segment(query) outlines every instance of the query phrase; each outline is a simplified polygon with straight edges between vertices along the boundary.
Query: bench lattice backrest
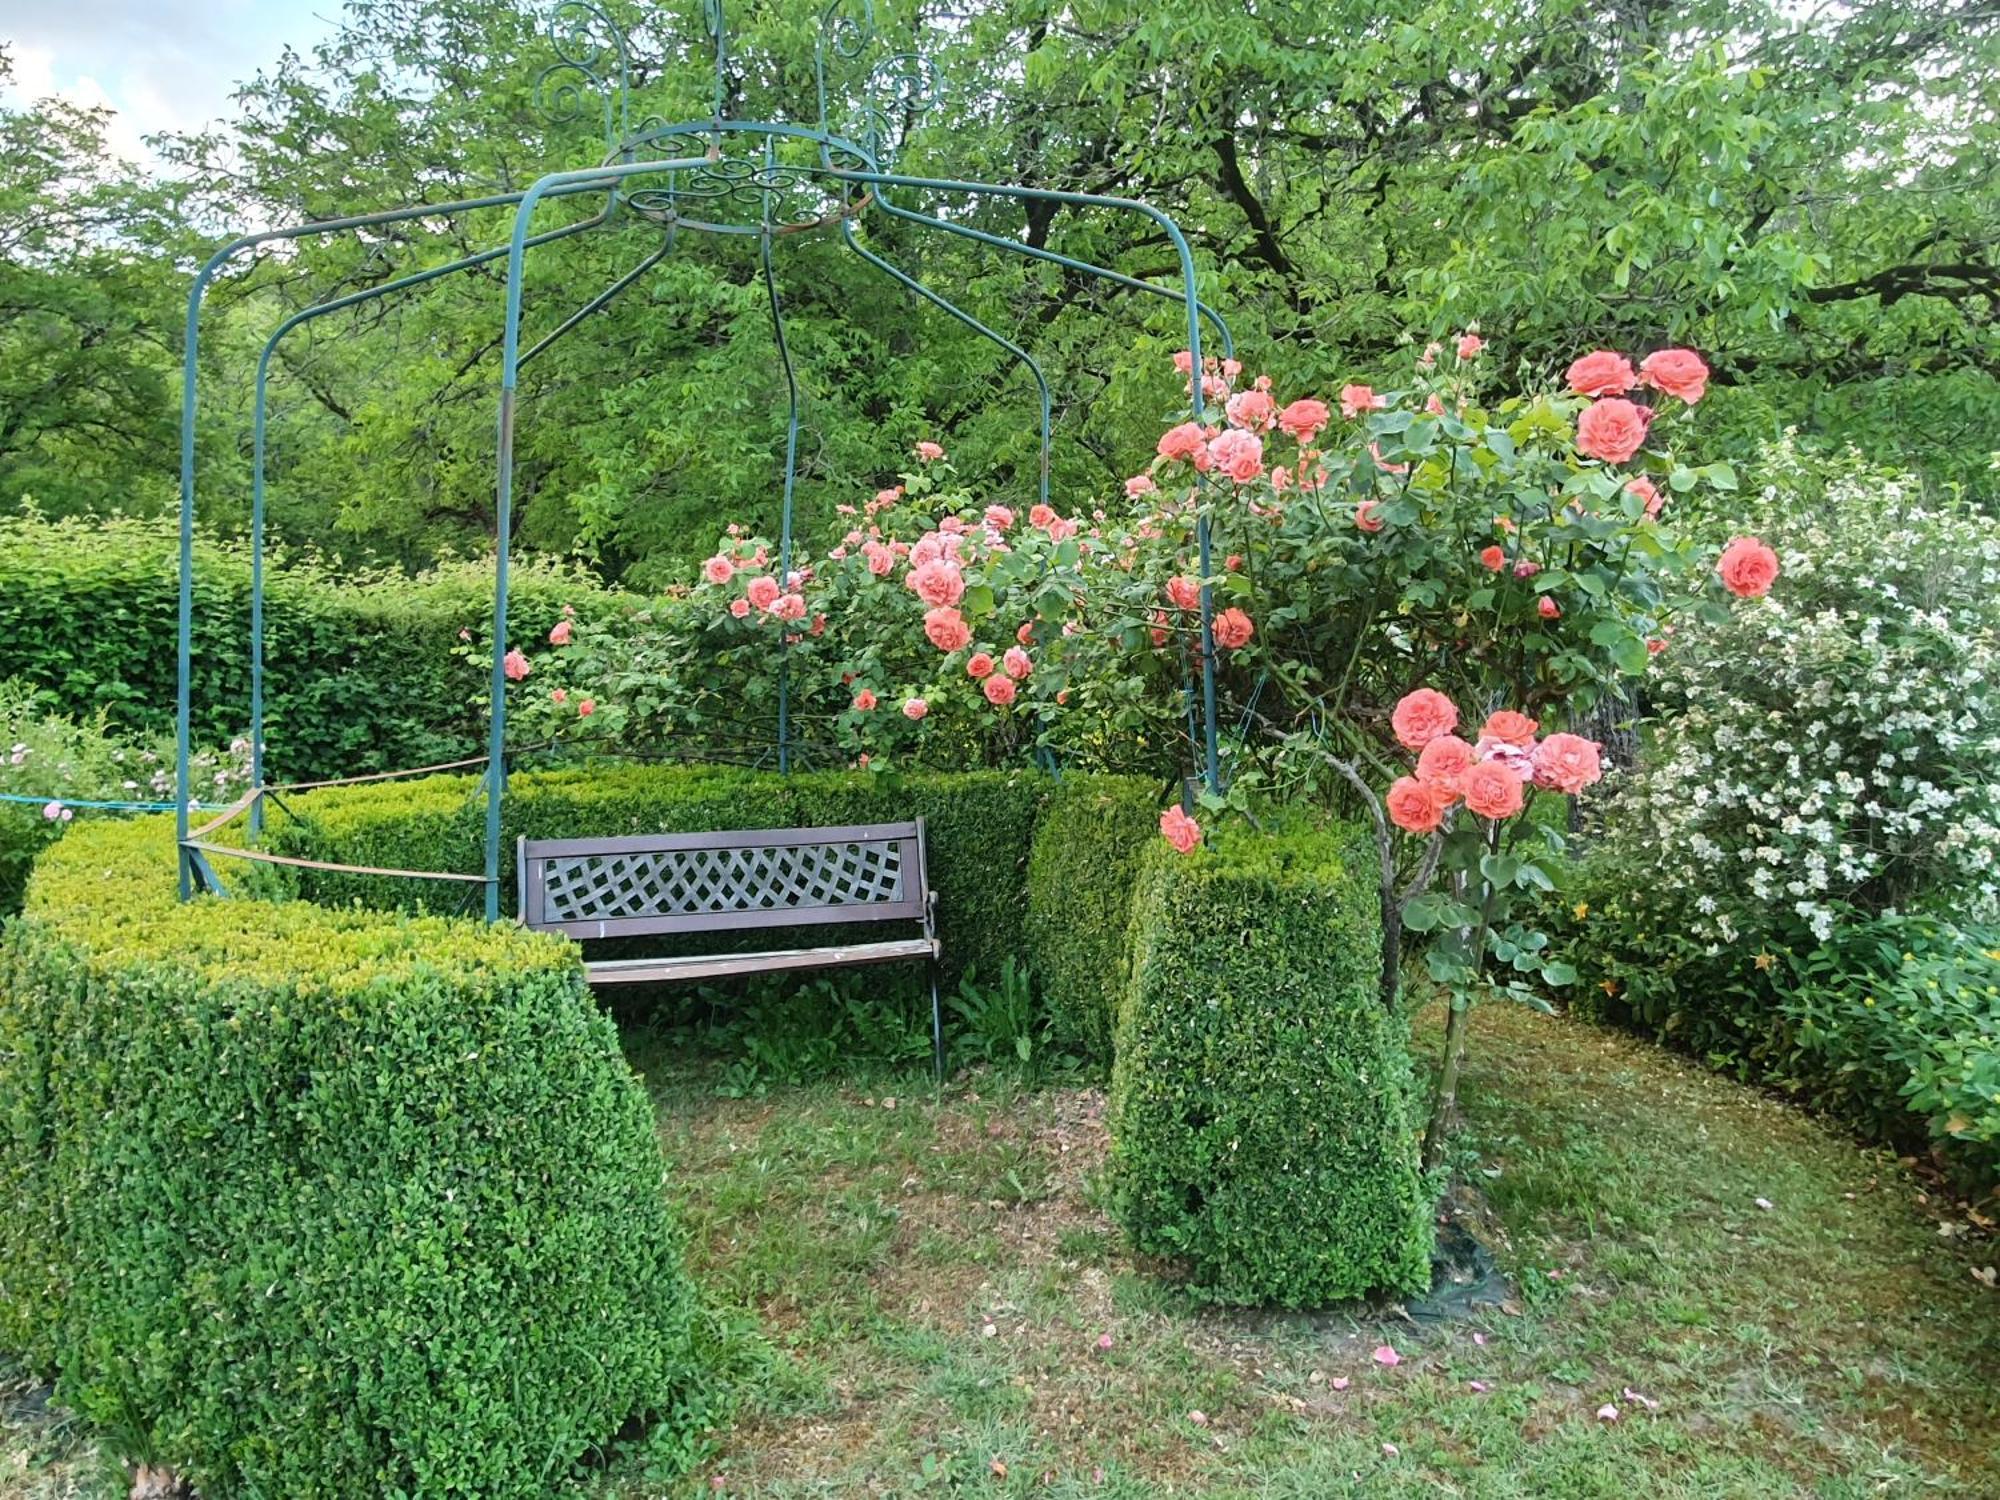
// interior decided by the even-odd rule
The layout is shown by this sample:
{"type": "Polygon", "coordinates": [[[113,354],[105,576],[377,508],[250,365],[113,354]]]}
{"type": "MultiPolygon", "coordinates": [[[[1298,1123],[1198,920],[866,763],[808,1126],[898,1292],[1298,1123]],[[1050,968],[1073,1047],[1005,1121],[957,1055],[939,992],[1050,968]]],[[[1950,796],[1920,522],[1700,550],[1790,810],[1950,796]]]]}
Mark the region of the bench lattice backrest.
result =
{"type": "Polygon", "coordinates": [[[521,919],[526,926],[588,938],[925,918],[927,894],[922,825],[914,823],[520,842],[521,919]]]}

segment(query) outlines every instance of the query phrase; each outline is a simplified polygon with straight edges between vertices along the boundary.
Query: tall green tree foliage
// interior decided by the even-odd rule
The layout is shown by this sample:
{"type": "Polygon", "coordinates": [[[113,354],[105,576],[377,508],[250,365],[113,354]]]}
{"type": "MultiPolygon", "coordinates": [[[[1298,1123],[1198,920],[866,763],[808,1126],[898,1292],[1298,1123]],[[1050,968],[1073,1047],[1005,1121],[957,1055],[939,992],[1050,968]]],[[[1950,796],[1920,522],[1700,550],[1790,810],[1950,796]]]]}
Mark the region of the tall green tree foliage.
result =
{"type": "MultiPolygon", "coordinates": [[[[1499,358],[1544,369],[1583,346],[1699,348],[1718,373],[1712,421],[1864,444],[1982,487],[2000,413],[1995,102],[2000,90],[2000,13],[1989,0],[1877,0],[1815,11],[1758,0],[1511,0],[1471,8],[1444,0],[1194,0],[1144,8],[1124,0],[885,0],[875,8],[886,48],[920,48],[936,60],[943,87],[899,157],[909,171],[1140,197],[1174,214],[1193,238],[1206,292],[1288,388],[1322,388],[1403,368],[1396,343],[1480,323],[1499,358]]],[[[768,527],[776,518],[785,398],[751,240],[682,234],[661,266],[524,372],[516,545],[586,553],[641,585],[679,578],[725,514],[768,527]]],[[[351,0],[342,29],[309,57],[287,54],[245,86],[230,130],[165,147],[187,192],[230,205],[225,230],[510,189],[603,155],[596,114],[554,125],[536,108],[535,75],[552,58],[539,6],[471,0],[351,0]]],[[[411,562],[488,537],[501,274],[492,267],[298,330],[273,359],[272,507],[281,531],[411,562]]],[[[897,289],[825,231],[783,238],[777,268],[806,401],[800,510],[813,526],[881,481],[912,437],[949,435],[959,468],[998,500],[1029,495],[1035,472],[1033,388],[1011,358],[897,289]]],[[[1156,373],[1184,339],[1174,307],[868,212],[858,237],[1033,352],[1057,386],[1057,500],[1073,508],[1131,471],[1178,393],[1156,373]]],[[[224,276],[206,337],[219,363],[204,396],[204,504],[217,524],[241,523],[247,371],[275,322],[307,304],[500,243],[509,216],[491,212],[312,242],[224,276]]],[[[76,346],[119,349],[151,382],[113,403],[154,445],[99,446],[74,465],[45,437],[26,459],[0,441],[0,504],[60,472],[82,506],[162,483],[156,435],[174,414],[146,343],[170,349],[177,316],[149,286],[106,296],[136,335],[76,346]]],[[[1144,277],[1174,276],[1172,247],[1140,217],[896,190],[896,202],[1144,277]]],[[[737,117],[810,118],[819,6],[735,5],[724,94],[737,117]]],[[[613,2],[630,29],[637,113],[700,120],[715,107],[699,7],[613,2]]],[[[630,223],[537,250],[525,289],[530,342],[661,244],[658,229],[630,223]]],[[[148,213],[142,188],[97,184],[125,209],[116,235],[85,228],[36,251],[35,273],[84,295],[96,256],[125,254],[127,276],[165,264],[129,258],[148,213]]],[[[75,202],[77,179],[33,174],[34,149],[9,125],[4,203],[75,202]]],[[[0,376],[0,432],[28,421],[22,365],[0,376]]],[[[53,409],[73,420],[106,403],[86,389],[53,409]]],[[[580,202],[547,210],[538,228],[591,212],[580,202]]]]}

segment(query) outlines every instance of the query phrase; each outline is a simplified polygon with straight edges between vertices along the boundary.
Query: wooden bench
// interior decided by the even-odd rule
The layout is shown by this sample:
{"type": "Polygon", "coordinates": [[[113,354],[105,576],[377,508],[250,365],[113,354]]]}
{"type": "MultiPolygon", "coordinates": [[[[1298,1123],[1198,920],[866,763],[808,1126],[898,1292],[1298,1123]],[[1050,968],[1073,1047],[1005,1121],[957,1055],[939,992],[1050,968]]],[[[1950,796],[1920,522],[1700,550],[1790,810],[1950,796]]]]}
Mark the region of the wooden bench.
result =
{"type": "Polygon", "coordinates": [[[921,959],[928,961],[935,1071],[943,1077],[943,1045],[937,969],[936,894],[928,883],[924,823],[909,823],[682,834],[653,834],[595,839],[519,840],[520,921],[528,928],[590,939],[889,922],[918,923],[922,935],[836,946],[594,961],[584,965],[590,983],[668,982],[921,959]]]}

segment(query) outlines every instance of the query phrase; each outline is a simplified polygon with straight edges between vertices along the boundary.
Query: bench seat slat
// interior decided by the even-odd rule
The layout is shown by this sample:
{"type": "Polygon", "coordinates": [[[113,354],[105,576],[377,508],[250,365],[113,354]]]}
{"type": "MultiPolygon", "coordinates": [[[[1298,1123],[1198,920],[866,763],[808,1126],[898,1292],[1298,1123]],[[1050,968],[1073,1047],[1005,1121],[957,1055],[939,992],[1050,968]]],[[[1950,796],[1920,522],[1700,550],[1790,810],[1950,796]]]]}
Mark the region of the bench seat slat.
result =
{"type": "Polygon", "coordinates": [[[914,938],[865,944],[746,953],[658,957],[602,961],[585,964],[586,977],[591,984],[682,981],[787,970],[860,965],[938,956],[938,944],[934,938],[914,938]]]}

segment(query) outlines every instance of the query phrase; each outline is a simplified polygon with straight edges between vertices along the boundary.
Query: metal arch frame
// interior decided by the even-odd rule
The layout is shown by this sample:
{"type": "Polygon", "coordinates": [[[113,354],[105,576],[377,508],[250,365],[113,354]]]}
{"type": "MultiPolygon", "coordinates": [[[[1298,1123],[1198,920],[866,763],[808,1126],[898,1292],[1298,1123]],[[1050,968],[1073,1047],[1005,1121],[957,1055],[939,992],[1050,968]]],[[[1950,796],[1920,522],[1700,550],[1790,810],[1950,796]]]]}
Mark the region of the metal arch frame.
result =
{"type": "MultiPolygon", "coordinates": [[[[1052,395],[1045,372],[1028,352],[860,241],[852,220],[872,203],[889,216],[1179,303],[1187,310],[1189,354],[1200,371],[1202,322],[1212,323],[1225,357],[1234,352],[1227,322],[1199,298],[1191,247],[1173,218],[1137,199],[883,171],[878,158],[890,127],[885,106],[867,103],[862,144],[827,129],[826,46],[852,60],[873,36],[873,0],[859,0],[859,22],[841,14],[857,0],[835,0],[823,11],[814,67],[820,118],[817,127],[726,119],[726,40],[721,0],[703,0],[703,17],[715,46],[716,112],[707,120],[629,127],[629,57],[621,29],[589,0],[564,0],[557,13],[570,19],[569,45],[581,48],[589,19],[603,23],[613,40],[588,57],[563,50],[536,83],[567,72],[604,88],[597,70],[615,48],[619,79],[616,100],[605,100],[606,159],[600,166],[547,174],[525,190],[441,204],[422,204],[245,235],[217,250],[197,273],[189,295],[183,368],[178,683],[176,709],[178,878],[183,900],[200,885],[221,892],[202,852],[234,853],[189,835],[193,538],[199,315],[209,285],[231,258],[258,246],[424,218],[512,206],[515,224],[507,244],[310,306],[286,318],[264,344],[257,367],[252,495],[252,786],[238,807],[198,831],[203,836],[247,807],[254,834],[261,826],[264,783],[263,702],[263,574],[269,369],[284,336],[311,320],[507,257],[506,308],[496,482],[496,553],[491,713],[486,771],[486,858],[483,876],[417,871],[377,872],[484,884],[488,920],[498,919],[499,821],[505,786],[506,657],[515,406],[520,368],[631,286],[672,251],[677,229],[755,236],[789,402],[780,567],[789,574],[801,402],[772,255],[777,236],[838,221],[843,245],[863,261],[990,342],[1025,368],[1036,385],[1039,410],[1039,496],[1046,503],[1050,484],[1052,395]],[[1159,284],[893,203],[882,190],[891,187],[1136,212],[1164,230],[1179,259],[1180,287],[1159,284]],[[526,250],[612,223],[627,209],[663,228],[666,241],[523,352],[519,344],[526,250]],[[771,213],[774,195],[815,181],[865,186],[867,192],[826,219],[778,224],[771,213]],[[757,223],[706,222],[679,214],[678,173],[698,182],[686,201],[757,195],[757,223]],[[604,207],[587,219],[530,235],[532,216],[542,200],[605,193],[604,207]],[[763,169],[723,166],[722,139],[746,135],[762,137],[763,169]],[[706,137],[704,155],[635,160],[644,147],[706,137]],[[667,187],[641,206],[621,193],[628,178],[666,175],[667,187]],[[817,146],[817,165],[779,163],[775,148],[785,138],[817,146]]],[[[1198,499],[1204,770],[1211,790],[1219,784],[1209,515],[1198,499]]],[[[921,109],[930,80],[923,58],[903,53],[876,65],[868,81],[877,86],[886,67],[899,105],[921,109]]],[[[780,660],[780,769],[789,769],[784,663],[780,660]]],[[[1194,418],[1201,421],[1206,402],[1195,378],[1189,393],[1194,418]]],[[[574,107],[581,88],[566,80],[558,102],[574,107]]]]}

